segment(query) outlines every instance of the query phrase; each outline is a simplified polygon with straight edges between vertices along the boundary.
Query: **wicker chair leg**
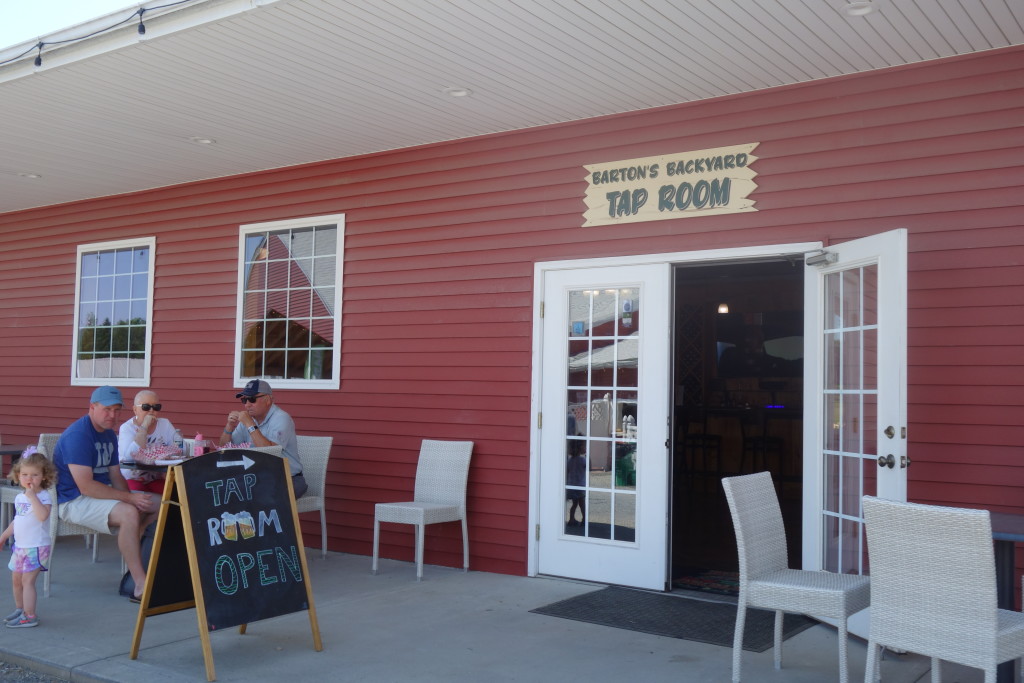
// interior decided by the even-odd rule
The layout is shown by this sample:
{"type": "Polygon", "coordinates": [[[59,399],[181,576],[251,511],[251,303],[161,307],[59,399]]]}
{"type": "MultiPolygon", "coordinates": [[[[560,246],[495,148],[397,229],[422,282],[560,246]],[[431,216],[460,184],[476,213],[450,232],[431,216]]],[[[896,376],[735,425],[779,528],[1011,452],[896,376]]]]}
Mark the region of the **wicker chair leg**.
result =
{"type": "Polygon", "coordinates": [[[380,524],[379,520],[375,519],[374,524],[373,551],[371,572],[373,575],[377,575],[378,565],[379,535],[380,533],[380,524]]]}
{"type": "Polygon", "coordinates": [[[327,559],[327,537],[326,526],[325,511],[322,505],[319,512],[320,513],[321,525],[321,543],[322,541],[321,551],[322,559],[327,559]]]}
{"type": "Polygon", "coordinates": [[[425,524],[417,524],[416,533],[416,541],[415,556],[417,567],[417,581],[422,580],[423,566],[424,543],[425,537],[425,524]]]}
{"type": "Polygon", "coordinates": [[[869,639],[867,647],[867,653],[864,683],[878,683],[879,679],[879,646],[874,642],[869,639]]]}
{"type": "Polygon", "coordinates": [[[464,514],[461,521],[462,525],[463,541],[464,571],[468,572],[469,562],[468,535],[468,524],[466,516],[464,514]]]}
{"type": "Polygon", "coordinates": [[[782,643],[784,612],[781,610],[776,610],[775,614],[774,629],[774,665],[776,670],[782,669],[782,643]]]}
{"type": "Polygon", "coordinates": [[[848,643],[847,620],[845,615],[839,618],[839,623],[837,630],[839,665],[839,679],[840,683],[848,683],[848,643]]]}
{"type": "Polygon", "coordinates": [[[734,636],[732,670],[732,683],[740,683],[741,679],[741,660],[743,640],[745,624],[746,608],[744,601],[744,596],[741,594],[739,598],[734,636]]]}

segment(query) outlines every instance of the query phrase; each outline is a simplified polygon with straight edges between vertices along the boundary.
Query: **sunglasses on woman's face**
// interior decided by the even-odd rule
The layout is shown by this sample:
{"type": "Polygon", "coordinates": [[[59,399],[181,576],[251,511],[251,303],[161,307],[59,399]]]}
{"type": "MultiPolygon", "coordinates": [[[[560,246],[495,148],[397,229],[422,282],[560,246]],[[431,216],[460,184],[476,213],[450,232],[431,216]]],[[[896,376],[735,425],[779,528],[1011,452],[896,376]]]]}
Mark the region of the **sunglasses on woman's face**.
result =
{"type": "Polygon", "coordinates": [[[155,404],[144,403],[139,406],[142,410],[147,412],[151,410],[158,412],[162,410],[162,404],[159,403],[155,404]]]}
{"type": "Polygon", "coordinates": [[[255,396],[242,396],[240,399],[243,404],[250,403],[254,403],[260,398],[264,397],[263,393],[255,396]]]}

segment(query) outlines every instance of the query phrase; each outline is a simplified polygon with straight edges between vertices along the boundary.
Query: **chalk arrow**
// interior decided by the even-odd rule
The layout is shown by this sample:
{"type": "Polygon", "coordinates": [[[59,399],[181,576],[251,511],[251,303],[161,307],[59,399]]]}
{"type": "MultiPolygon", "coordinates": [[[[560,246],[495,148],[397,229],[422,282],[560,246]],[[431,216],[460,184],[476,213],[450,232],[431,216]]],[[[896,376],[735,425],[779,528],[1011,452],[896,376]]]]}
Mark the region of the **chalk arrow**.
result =
{"type": "Polygon", "coordinates": [[[231,461],[219,461],[216,463],[217,467],[224,467],[243,466],[246,470],[253,465],[254,461],[247,456],[243,455],[241,460],[231,461]]]}

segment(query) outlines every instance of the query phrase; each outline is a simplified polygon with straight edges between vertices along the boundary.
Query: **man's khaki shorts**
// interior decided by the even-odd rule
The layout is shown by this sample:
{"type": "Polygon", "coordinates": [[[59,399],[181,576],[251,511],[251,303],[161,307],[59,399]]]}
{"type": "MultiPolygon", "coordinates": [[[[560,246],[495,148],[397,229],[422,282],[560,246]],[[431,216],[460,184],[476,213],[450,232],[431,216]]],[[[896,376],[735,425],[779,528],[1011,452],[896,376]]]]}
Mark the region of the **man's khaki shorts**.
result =
{"type": "Polygon", "coordinates": [[[109,522],[110,513],[119,501],[112,499],[96,499],[82,495],[71,501],[59,504],[59,517],[63,520],[90,528],[102,533],[112,534],[109,522]]]}

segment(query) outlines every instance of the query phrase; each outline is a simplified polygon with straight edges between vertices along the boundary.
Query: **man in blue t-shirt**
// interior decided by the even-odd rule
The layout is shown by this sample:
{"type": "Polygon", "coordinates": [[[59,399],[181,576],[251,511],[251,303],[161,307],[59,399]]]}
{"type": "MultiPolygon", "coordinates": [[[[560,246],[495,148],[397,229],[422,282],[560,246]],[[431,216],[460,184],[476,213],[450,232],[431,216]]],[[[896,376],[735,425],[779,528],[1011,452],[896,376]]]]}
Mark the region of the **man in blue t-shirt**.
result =
{"type": "Polygon", "coordinates": [[[60,437],[54,449],[53,460],[58,472],[58,513],[60,518],[104,533],[112,533],[111,528],[118,527],[118,545],[135,583],[137,593],[131,600],[137,602],[145,583],[146,575],[141,561],[140,542],[141,532],[154,518],[159,508],[159,498],[148,493],[130,491],[118,466],[118,440],[113,428],[117,423],[123,403],[121,392],[114,386],[100,386],[92,392],[88,414],[70,425],[60,437]]]}

